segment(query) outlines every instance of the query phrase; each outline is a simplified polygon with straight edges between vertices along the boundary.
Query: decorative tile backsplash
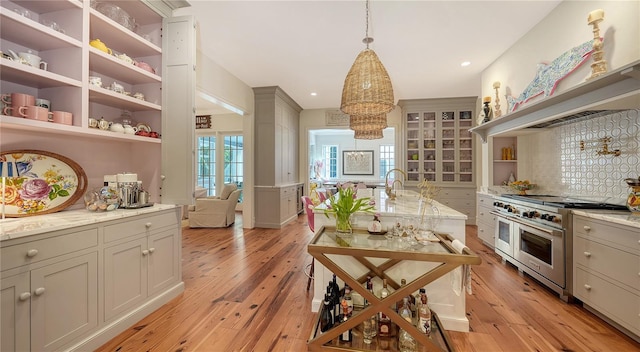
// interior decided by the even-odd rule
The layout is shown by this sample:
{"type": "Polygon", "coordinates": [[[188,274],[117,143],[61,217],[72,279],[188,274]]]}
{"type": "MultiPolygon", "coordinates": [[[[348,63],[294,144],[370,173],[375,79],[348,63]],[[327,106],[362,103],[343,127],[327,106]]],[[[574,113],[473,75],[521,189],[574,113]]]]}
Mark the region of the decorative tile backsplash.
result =
{"type": "Polygon", "coordinates": [[[630,190],[624,180],[626,178],[637,178],[640,174],[640,109],[610,113],[611,114],[556,127],[528,136],[532,153],[531,177],[539,186],[538,193],[593,197],[610,197],[612,202],[624,202],[630,190]],[[611,137],[611,141],[608,145],[609,150],[620,149],[621,156],[607,155],[597,155],[596,150],[602,150],[602,143],[598,140],[605,137],[611,137]],[[585,151],[580,150],[580,141],[585,141],[585,151]]]}

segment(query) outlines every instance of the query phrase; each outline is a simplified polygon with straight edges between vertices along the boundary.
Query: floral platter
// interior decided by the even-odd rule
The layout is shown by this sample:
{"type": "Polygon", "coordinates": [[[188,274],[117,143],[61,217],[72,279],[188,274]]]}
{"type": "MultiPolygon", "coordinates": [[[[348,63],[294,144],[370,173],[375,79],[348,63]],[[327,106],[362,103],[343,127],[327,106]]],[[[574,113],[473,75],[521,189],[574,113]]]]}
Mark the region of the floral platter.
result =
{"type": "Polygon", "coordinates": [[[6,217],[21,217],[45,214],[61,211],[72,205],[85,193],[87,186],[87,177],[83,169],[74,161],[61,155],[47,151],[31,150],[15,150],[0,152],[0,174],[2,181],[0,192],[1,205],[6,217]]]}

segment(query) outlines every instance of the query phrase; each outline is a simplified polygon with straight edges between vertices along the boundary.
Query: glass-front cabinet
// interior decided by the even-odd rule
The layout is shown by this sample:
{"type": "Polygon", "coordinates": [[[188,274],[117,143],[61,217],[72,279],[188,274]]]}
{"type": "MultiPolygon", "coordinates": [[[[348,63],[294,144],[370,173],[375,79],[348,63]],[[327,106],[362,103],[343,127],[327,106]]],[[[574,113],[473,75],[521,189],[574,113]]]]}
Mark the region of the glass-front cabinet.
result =
{"type": "Polygon", "coordinates": [[[469,129],[474,126],[474,121],[476,97],[465,98],[402,100],[398,103],[403,109],[403,120],[406,136],[406,141],[404,157],[407,174],[407,181],[419,182],[425,180],[443,185],[466,184],[470,185],[474,183],[473,172],[474,164],[473,137],[469,129]]]}

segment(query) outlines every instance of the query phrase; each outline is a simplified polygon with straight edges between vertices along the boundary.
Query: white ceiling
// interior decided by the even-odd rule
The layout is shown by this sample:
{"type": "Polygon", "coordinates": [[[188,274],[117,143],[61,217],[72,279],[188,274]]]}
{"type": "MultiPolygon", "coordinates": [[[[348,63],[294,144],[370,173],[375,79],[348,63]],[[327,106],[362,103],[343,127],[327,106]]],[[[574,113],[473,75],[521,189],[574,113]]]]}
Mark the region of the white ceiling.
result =
{"type": "MultiPolygon", "coordinates": [[[[366,47],[361,41],[365,36],[365,1],[216,1],[190,0],[191,7],[180,9],[175,15],[193,14],[198,24],[197,46],[202,52],[251,87],[279,86],[305,109],[339,107],[344,79],[358,53],[366,47]]],[[[382,1],[372,0],[370,4],[369,35],[375,39],[371,46],[387,69],[392,81],[396,100],[481,95],[480,73],[559,4],[561,0],[541,1],[382,1]],[[461,68],[462,61],[471,61],[471,66],[461,68]]],[[[213,108],[205,100],[198,99],[199,111],[213,108]]]]}

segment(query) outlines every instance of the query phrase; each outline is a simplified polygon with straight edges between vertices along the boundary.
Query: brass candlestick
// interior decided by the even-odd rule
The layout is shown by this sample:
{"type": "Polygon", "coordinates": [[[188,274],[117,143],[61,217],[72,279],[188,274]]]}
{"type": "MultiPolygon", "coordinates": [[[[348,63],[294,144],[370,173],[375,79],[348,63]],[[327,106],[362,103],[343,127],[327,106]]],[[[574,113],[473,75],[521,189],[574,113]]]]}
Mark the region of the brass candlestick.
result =
{"type": "Polygon", "coordinates": [[[604,11],[600,8],[589,13],[588,20],[588,24],[593,26],[593,31],[594,37],[593,48],[594,50],[592,54],[594,61],[591,65],[592,71],[592,75],[587,79],[592,79],[606,73],[607,67],[606,60],[603,59],[604,53],[602,50],[602,41],[600,38],[600,34],[599,23],[603,21],[604,17],[604,11]]]}
{"type": "Polygon", "coordinates": [[[495,90],[496,97],[495,104],[495,108],[493,114],[494,114],[494,118],[498,118],[501,117],[501,108],[499,102],[499,94],[500,82],[497,81],[493,83],[493,87],[495,90]]]}

